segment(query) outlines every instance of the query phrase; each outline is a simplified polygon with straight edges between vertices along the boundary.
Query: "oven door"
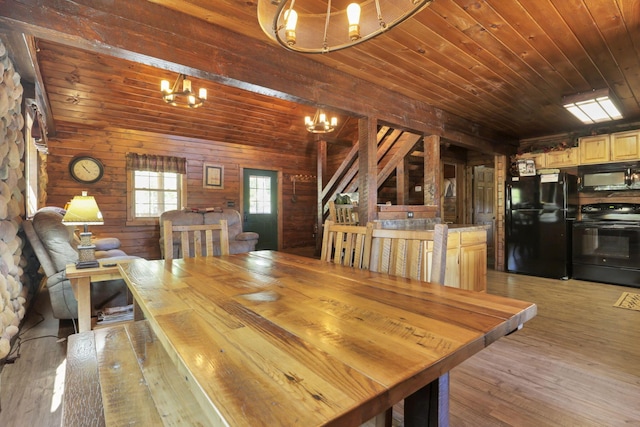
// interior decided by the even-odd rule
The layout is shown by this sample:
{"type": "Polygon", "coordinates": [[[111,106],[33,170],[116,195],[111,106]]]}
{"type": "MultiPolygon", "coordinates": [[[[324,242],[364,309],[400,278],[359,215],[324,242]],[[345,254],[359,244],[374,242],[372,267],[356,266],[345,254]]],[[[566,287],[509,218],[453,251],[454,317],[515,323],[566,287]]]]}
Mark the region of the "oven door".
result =
{"type": "Polygon", "coordinates": [[[595,222],[583,221],[576,221],[573,228],[573,263],[632,269],[640,269],[640,224],[609,221],[599,221],[595,222]]]}

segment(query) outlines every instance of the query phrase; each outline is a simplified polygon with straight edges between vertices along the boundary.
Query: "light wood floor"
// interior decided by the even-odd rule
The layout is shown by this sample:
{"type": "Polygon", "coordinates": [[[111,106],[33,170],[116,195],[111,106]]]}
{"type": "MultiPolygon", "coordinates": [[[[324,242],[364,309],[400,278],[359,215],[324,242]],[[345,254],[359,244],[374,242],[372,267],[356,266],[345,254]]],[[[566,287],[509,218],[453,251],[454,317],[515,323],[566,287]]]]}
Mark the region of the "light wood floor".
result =
{"type": "MultiPolygon", "coordinates": [[[[640,426],[640,312],[612,307],[623,291],[640,293],[638,289],[572,280],[562,281],[488,271],[488,292],[534,302],[538,305],[538,316],[526,324],[523,330],[500,340],[451,371],[451,426],[536,426],[640,426]]],[[[34,308],[44,315],[44,320],[23,335],[19,358],[12,364],[4,366],[0,379],[0,426],[60,426],[60,406],[66,342],[59,342],[58,336],[64,337],[73,331],[69,323],[63,322],[61,329],[51,315],[46,294],[36,301],[34,308]],[[45,338],[26,341],[41,336],[45,338]]],[[[41,318],[32,310],[28,320],[27,328],[41,318]]],[[[402,425],[401,413],[396,410],[394,425],[402,425]]]]}

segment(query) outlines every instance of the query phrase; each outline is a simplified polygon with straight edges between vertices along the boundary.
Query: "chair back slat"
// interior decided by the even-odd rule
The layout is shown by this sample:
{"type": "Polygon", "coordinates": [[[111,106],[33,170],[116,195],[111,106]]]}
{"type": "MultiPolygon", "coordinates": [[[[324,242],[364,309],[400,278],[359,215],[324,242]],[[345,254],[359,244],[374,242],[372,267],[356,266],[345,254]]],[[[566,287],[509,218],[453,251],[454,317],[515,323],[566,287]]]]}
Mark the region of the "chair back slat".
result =
{"type": "Polygon", "coordinates": [[[373,230],[373,224],[370,223],[365,226],[335,224],[333,221],[327,220],[324,225],[323,240],[321,252],[321,259],[325,261],[352,267],[368,269],[371,249],[371,234],[373,230]]]}
{"type": "Polygon", "coordinates": [[[372,233],[370,267],[372,271],[381,272],[393,275],[437,283],[444,284],[444,278],[446,263],[446,249],[448,228],[446,224],[437,224],[433,230],[406,230],[374,229],[372,233]]]}
{"type": "Polygon", "coordinates": [[[226,220],[220,220],[219,224],[179,225],[173,225],[172,221],[166,219],[163,223],[164,256],[166,260],[173,259],[173,232],[179,233],[180,249],[178,255],[184,258],[207,256],[214,256],[214,231],[219,231],[220,255],[229,255],[229,243],[228,224],[226,220]],[[193,253],[190,252],[193,247],[193,253]],[[204,243],[203,240],[203,232],[204,234],[204,243]]]}
{"type": "Polygon", "coordinates": [[[430,278],[429,280],[434,283],[438,283],[444,285],[446,269],[446,261],[448,237],[448,226],[445,224],[436,224],[434,228],[434,237],[433,246],[432,265],[430,278]]]}

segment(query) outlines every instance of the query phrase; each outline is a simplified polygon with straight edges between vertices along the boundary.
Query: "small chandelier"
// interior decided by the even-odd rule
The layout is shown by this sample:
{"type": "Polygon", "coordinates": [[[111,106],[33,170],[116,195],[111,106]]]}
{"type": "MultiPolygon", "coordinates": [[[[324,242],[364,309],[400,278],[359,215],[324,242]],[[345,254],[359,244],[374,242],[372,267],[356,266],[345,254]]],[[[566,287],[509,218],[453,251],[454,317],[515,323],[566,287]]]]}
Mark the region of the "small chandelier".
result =
{"type": "Polygon", "coordinates": [[[174,106],[187,106],[190,108],[197,108],[202,106],[207,97],[207,91],[203,88],[199,89],[198,95],[196,96],[191,87],[191,82],[184,74],[180,74],[171,88],[170,88],[168,80],[161,80],[161,89],[163,100],[167,103],[174,106]],[[180,81],[182,81],[182,91],[177,91],[180,81]]]}
{"type": "MultiPolygon", "coordinates": [[[[360,3],[352,2],[344,9],[332,8],[332,0],[326,0],[326,8],[317,6],[318,1],[300,0],[258,0],[258,19],[263,31],[271,38],[287,49],[302,53],[325,53],[340,50],[366,41],[394,27],[429,5],[434,0],[364,0],[360,3]]],[[[339,1],[339,6],[345,3],[339,1]]]]}
{"type": "Polygon", "coordinates": [[[314,115],[313,119],[309,116],[305,116],[305,126],[309,132],[314,133],[328,133],[334,131],[337,124],[337,118],[334,116],[328,119],[326,114],[319,108],[314,115]]]}

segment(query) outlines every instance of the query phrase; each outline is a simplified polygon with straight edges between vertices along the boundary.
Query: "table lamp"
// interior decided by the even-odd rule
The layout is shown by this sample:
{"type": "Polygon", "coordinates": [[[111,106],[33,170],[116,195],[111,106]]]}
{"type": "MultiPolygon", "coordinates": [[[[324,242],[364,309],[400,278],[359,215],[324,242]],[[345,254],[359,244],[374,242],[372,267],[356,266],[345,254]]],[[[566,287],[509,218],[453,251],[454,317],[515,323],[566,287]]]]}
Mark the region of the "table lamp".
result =
{"type": "Polygon", "coordinates": [[[88,225],[104,225],[103,217],[93,196],[88,196],[86,191],[83,191],[81,196],[75,196],[69,204],[61,223],[68,225],[84,225],[84,231],[80,233],[80,245],[78,245],[79,260],[76,264],[76,269],[99,267],[99,263],[95,258],[95,246],[91,242],[92,233],[88,231],[88,225]]]}

